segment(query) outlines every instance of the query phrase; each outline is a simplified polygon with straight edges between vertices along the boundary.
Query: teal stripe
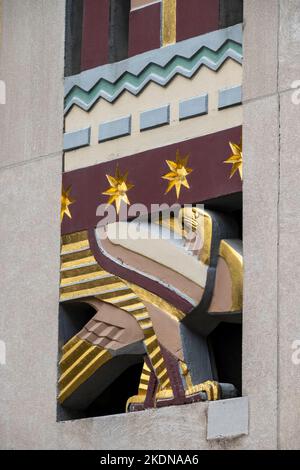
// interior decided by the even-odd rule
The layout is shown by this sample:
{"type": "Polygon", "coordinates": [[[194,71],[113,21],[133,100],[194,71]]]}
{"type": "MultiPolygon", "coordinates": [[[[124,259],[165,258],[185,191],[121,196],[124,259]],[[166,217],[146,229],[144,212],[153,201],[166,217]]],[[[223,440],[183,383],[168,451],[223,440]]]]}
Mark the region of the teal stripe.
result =
{"type": "Polygon", "coordinates": [[[123,91],[129,86],[132,93],[136,94],[151,80],[164,85],[174,76],[175,70],[178,67],[183,70],[177,70],[176,74],[190,76],[197,71],[200,66],[204,63],[209,67],[215,69],[223,63],[229,55],[229,51],[233,51],[237,57],[241,62],[242,56],[242,46],[233,41],[229,40],[217,51],[214,51],[206,47],[202,48],[195,54],[190,59],[178,56],[174,57],[165,67],[160,66],[156,64],[150,64],[137,76],[127,72],[119,79],[114,84],[105,79],[100,79],[96,85],[88,92],[87,92],[75,85],[65,99],[65,107],[67,108],[74,99],[82,101],[82,106],[78,103],[80,107],[88,109],[99,98],[105,94],[105,98],[109,101],[113,101],[123,91]]]}

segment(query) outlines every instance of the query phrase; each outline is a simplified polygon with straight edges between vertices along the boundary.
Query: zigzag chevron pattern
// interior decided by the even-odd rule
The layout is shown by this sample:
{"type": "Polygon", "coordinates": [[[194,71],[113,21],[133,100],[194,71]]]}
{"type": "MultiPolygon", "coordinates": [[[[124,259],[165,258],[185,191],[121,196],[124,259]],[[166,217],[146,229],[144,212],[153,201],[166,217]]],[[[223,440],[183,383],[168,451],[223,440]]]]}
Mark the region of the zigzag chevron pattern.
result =
{"type": "Polygon", "coordinates": [[[125,89],[136,96],[150,81],[165,87],[174,76],[178,74],[188,78],[192,77],[199,68],[204,65],[211,69],[216,71],[229,57],[239,62],[242,62],[242,46],[229,39],[219,50],[215,51],[203,46],[192,58],[188,59],[180,56],[176,56],[164,67],[151,63],[137,76],[128,72],[114,83],[102,78],[88,93],[75,85],[65,99],[65,113],[75,104],[87,112],[100,97],[112,103],[125,89]]]}

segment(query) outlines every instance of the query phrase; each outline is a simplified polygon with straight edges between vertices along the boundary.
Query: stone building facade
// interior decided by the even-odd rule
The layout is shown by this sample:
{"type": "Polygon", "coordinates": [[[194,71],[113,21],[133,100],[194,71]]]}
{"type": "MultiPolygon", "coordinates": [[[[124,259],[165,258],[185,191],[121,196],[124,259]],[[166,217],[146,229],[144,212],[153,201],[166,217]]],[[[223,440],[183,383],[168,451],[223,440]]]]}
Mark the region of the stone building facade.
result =
{"type": "MultiPolygon", "coordinates": [[[[0,141],[1,249],[0,382],[0,448],[8,449],[298,449],[300,441],[300,389],[299,358],[300,330],[298,290],[299,270],[297,236],[300,227],[298,183],[299,163],[300,3],[296,0],[254,0],[234,1],[176,0],[119,2],[102,0],[67,1],[61,0],[0,0],[0,141]],[[168,183],[160,179],[155,180],[166,159],[170,161],[179,148],[180,155],[190,154],[191,175],[187,172],[188,187],[173,186],[166,196],[171,204],[178,199],[180,204],[205,202],[209,208],[232,212],[242,228],[244,269],[242,321],[241,375],[234,384],[238,390],[235,398],[177,403],[166,406],[148,406],[146,410],[126,413],[100,412],[98,408],[85,415],[58,402],[56,397],[70,385],[66,380],[56,385],[65,371],[56,369],[66,340],[62,332],[67,328],[61,319],[65,314],[64,301],[82,288],[60,283],[61,233],[65,238],[94,226],[93,192],[96,185],[100,202],[107,202],[105,174],[113,175],[118,164],[121,174],[127,170],[135,185],[128,197],[136,202],[148,204],[147,191],[160,204],[168,183]],[[237,143],[243,133],[243,182],[238,171],[229,179],[229,165],[218,166],[230,156],[229,141],[237,143]],[[138,193],[139,184],[153,177],[151,188],[138,193]],[[68,202],[60,219],[62,185],[68,202]],[[209,160],[201,167],[200,156],[210,151],[209,160]],[[90,192],[83,205],[78,207],[87,186],[90,192]],[[143,160],[144,173],[142,178],[137,169],[143,160]],[[136,80],[143,73],[143,81],[136,80]]],[[[173,299],[166,290],[160,290],[162,299],[182,311],[185,304],[173,299]]],[[[159,334],[162,359],[166,358],[162,345],[173,346],[159,334]]],[[[219,375],[228,376],[226,365],[221,365],[219,375]]],[[[86,389],[76,402],[87,395],[86,389]]],[[[227,351],[229,343],[221,343],[227,351]]]]}

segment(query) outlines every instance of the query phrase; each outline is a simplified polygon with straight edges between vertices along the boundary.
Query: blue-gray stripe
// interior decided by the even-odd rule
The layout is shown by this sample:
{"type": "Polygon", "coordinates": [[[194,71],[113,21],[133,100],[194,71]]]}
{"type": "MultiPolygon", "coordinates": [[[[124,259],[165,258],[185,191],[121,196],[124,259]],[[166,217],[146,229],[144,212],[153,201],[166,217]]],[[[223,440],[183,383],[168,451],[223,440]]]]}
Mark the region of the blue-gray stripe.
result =
{"type": "MultiPolygon", "coordinates": [[[[65,78],[65,97],[75,85],[85,91],[90,91],[101,78],[112,83],[116,82],[121,76],[127,72],[137,76],[151,63],[164,67],[176,56],[187,58],[191,58],[200,49],[204,47],[216,51],[228,40],[232,40],[241,45],[243,37],[242,25],[238,24],[224,29],[215,31],[185,40],[169,46],[152,50],[122,61],[118,63],[108,64],[84,71],[79,74],[65,78]]],[[[237,57],[233,56],[236,60],[241,62],[241,57],[237,57]]]]}
{"type": "Polygon", "coordinates": [[[169,124],[170,120],[170,107],[171,106],[167,105],[162,107],[146,111],[140,114],[140,129],[141,131],[150,129],[161,126],[167,124],[169,124]]]}
{"type": "Polygon", "coordinates": [[[64,138],[63,147],[64,151],[67,151],[77,149],[82,147],[87,146],[90,144],[90,138],[91,128],[89,127],[87,128],[86,128],[71,132],[68,132],[64,134],[64,138]]]}
{"type": "Polygon", "coordinates": [[[240,86],[235,86],[233,87],[228,88],[220,90],[219,91],[219,101],[218,108],[221,109],[229,107],[235,105],[241,104],[242,100],[242,87],[240,86]]]}
{"type": "Polygon", "coordinates": [[[203,115],[208,113],[208,94],[203,94],[203,95],[186,100],[180,102],[179,105],[179,119],[181,120],[198,116],[203,115]]]}
{"type": "Polygon", "coordinates": [[[99,127],[98,141],[101,142],[129,135],[131,134],[131,116],[127,116],[122,118],[100,124],[99,127]]]}

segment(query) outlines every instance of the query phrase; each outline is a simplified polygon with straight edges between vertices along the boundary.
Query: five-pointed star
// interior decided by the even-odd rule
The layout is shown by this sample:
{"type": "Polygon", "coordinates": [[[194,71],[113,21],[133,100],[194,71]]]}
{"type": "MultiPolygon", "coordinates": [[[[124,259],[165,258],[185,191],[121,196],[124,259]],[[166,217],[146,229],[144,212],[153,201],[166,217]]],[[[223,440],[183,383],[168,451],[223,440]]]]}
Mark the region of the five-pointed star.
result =
{"type": "Polygon", "coordinates": [[[235,174],[238,169],[240,175],[241,181],[243,178],[243,168],[242,170],[243,164],[242,141],[240,145],[234,144],[236,143],[229,142],[230,147],[233,153],[228,159],[223,162],[226,163],[232,164],[232,166],[230,174],[230,178],[235,174]]]}
{"type": "Polygon", "coordinates": [[[129,205],[130,203],[126,193],[135,186],[127,181],[128,171],[122,176],[119,169],[117,165],[115,176],[106,175],[108,181],[111,187],[102,193],[104,195],[108,195],[109,199],[107,205],[115,203],[117,214],[119,213],[121,202],[122,201],[129,205]]]}
{"type": "Polygon", "coordinates": [[[61,223],[62,221],[65,213],[71,220],[72,216],[70,212],[69,207],[69,206],[75,202],[70,196],[71,186],[68,186],[70,187],[66,190],[65,191],[63,187],[62,189],[61,200],[61,223]]]}
{"type": "Polygon", "coordinates": [[[193,171],[192,169],[187,167],[189,156],[189,154],[182,158],[181,159],[179,150],[177,150],[176,155],[176,161],[166,160],[167,165],[171,171],[161,178],[165,179],[169,181],[168,186],[165,193],[166,195],[175,185],[177,200],[180,195],[181,185],[189,189],[190,187],[187,180],[187,176],[193,171]]]}

